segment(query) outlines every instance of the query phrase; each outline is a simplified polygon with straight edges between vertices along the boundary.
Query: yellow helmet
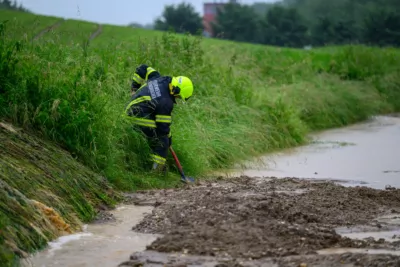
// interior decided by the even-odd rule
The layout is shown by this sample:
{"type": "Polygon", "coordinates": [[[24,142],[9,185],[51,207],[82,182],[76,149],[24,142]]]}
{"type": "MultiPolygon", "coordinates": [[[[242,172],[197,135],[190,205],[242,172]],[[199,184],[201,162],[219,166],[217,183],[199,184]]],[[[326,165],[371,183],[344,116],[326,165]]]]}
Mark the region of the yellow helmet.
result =
{"type": "Polygon", "coordinates": [[[191,80],[188,77],[184,76],[180,76],[176,77],[173,77],[172,80],[171,84],[174,86],[180,88],[179,93],[176,94],[176,95],[181,97],[184,101],[186,101],[192,96],[193,92],[193,84],[191,80]]]}

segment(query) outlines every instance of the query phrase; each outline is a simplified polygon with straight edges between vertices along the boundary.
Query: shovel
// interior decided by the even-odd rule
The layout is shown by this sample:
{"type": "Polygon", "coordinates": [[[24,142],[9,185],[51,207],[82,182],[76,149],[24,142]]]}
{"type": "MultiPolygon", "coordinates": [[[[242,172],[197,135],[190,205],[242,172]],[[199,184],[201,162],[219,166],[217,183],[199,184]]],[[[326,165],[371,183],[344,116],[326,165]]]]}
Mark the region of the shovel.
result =
{"type": "Polygon", "coordinates": [[[195,181],[194,178],[190,177],[186,177],[183,171],[183,169],[176,154],[171,146],[169,148],[171,153],[173,156],[177,167],[181,175],[181,181],[185,183],[193,183],[195,181]]]}

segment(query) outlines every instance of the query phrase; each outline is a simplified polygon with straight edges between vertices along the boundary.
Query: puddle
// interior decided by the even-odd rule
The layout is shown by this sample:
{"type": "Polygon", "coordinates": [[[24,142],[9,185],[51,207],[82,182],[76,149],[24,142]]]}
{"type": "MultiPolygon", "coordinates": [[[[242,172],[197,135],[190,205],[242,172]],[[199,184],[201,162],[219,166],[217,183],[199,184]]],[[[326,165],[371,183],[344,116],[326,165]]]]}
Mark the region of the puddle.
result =
{"type": "Polygon", "coordinates": [[[379,217],[378,219],[379,223],[383,223],[387,225],[399,225],[400,227],[400,215],[398,214],[391,214],[393,215],[388,215],[379,217]]]}
{"type": "MultiPolygon", "coordinates": [[[[379,240],[391,243],[395,242],[398,243],[400,242],[400,214],[394,214],[379,217],[374,220],[368,225],[362,225],[350,227],[340,227],[335,229],[336,233],[340,234],[341,236],[359,240],[372,240],[379,241],[379,240]]],[[[320,250],[316,253],[325,255],[330,254],[354,253],[377,254],[383,254],[400,255],[400,250],[378,249],[366,249],[344,248],[329,248],[327,249],[320,250]]]]}
{"type": "Polygon", "coordinates": [[[367,249],[347,248],[327,248],[329,249],[325,249],[317,251],[318,254],[323,255],[341,254],[346,253],[354,253],[373,254],[385,254],[396,255],[400,255],[400,251],[389,250],[385,249],[367,249]]]}
{"type": "Polygon", "coordinates": [[[386,239],[384,240],[390,242],[400,241],[400,230],[396,230],[392,231],[388,231],[372,232],[365,232],[345,233],[341,233],[341,236],[348,237],[352,239],[361,239],[372,238],[376,240],[382,239],[386,239]]]}
{"type": "Polygon", "coordinates": [[[245,175],[252,177],[265,177],[269,176],[282,177],[312,178],[326,180],[340,180],[342,184],[350,186],[368,184],[371,188],[384,189],[386,185],[400,187],[400,117],[378,116],[366,122],[343,128],[330,130],[312,135],[314,141],[309,145],[287,150],[260,158],[258,162],[247,163],[245,170],[234,170],[225,176],[245,175]]]}
{"type": "Polygon", "coordinates": [[[133,252],[145,250],[146,246],[151,243],[158,237],[157,235],[137,233],[132,231],[132,227],[141,221],[146,213],[152,212],[153,207],[128,205],[130,206],[121,206],[111,212],[116,219],[115,221],[92,224],[87,225],[83,232],[61,237],[49,243],[48,248],[34,255],[30,258],[25,260],[23,264],[24,267],[32,266],[33,267],[53,267],[57,266],[70,267],[91,267],[95,266],[108,267],[115,267],[118,262],[125,261],[133,252]]]}

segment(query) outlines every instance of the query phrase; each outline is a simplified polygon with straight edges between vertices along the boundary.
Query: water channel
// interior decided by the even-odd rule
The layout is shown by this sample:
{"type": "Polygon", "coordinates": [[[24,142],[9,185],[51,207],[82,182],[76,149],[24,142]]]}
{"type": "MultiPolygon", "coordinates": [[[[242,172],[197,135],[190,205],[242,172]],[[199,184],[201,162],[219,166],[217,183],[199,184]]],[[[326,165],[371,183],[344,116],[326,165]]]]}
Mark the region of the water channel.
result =
{"type": "Polygon", "coordinates": [[[263,157],[261,161],[267,164],[248,163],[246,170],[233,172],[228,176],[245,175],[253,177],[257,176],[294,177],[300,178],[329,179],[346,182],[343,184],[361,184],[382,190],[387,185],[400,186],[400,117],[377,116],[366,122],[353,125],[348,127],[330,130],[311,135],[313,142],[309,145],[291,149],[263,157]]]}
{"type": "MultiPolygon", "coordinates": [[[[255,177],[267,176],[308,178],[317,179],[332,179],[342,184],[350,186],[361,184],[365,186],[381,189],[388,185],[400,188],[400,117],[390,116],[378,116],[366,122],[339,129],[330,130],[311,135],[314,141],[309,145],[287,150],[263,157],[259,160],[268,164],[258,165],[254,163],[248,165],[248,169],[242,171],[234,170],[228,175],[232,176],[240,174],[255,177]]],[[[113,212],[117,222],[87,225],[82,233],[62,237],[50,243],[48,248],[38,253],[25,261],[24,266],[45,267],[59,266],[70,267],[81,267],[92,266],[113,267],[128,259],[132,252],[145,250],[146,246],[155,240],[158,236],[149,234],[141,234],[131,231],[132,226],[139,222],[147,212],[151,212],[152,207],[134,206],[121,206],[113,212]]],[[[400,230],[394,227],[393,231],[385,232],[353,232],[349,230],[338,230],[343,235],[360,238],[371,236],[375,238],[384,238],[400,234],[400,230]]],[[[331,253],[354,252],[354,250],[346,249],[329,249],[318,252],[322,254],[331,253]]],[[[396,218],[380,218],[398,225],[396,218]]],[[[376,253],[380,251],[370,251],[367,253],[376,253]]]]}

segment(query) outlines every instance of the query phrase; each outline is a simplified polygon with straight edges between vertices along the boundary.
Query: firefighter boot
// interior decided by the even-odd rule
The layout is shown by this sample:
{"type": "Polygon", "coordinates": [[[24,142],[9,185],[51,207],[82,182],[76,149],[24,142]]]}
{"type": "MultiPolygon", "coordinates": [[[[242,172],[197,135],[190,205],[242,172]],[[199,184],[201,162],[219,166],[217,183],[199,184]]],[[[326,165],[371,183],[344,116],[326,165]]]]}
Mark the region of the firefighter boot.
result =
{"type": "Polygon", "coordinates": [[[166,164],[153,163],[152,170],[152,172],[159,174],[166,175],[167,173],[167,169],[166,164]]]}

